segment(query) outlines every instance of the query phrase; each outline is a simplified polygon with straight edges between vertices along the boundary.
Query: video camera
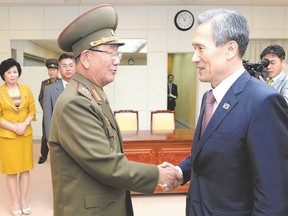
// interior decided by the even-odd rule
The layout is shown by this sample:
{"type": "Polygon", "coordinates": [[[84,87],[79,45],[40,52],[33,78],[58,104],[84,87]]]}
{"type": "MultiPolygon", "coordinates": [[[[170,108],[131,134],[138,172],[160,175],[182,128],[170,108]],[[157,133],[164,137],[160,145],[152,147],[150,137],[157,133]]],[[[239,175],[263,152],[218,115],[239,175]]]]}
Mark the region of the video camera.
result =
{"type": "Polygon", "coordinates": [[[268,67],[270,63],[271,62],[267,59],[265,58],[259,63],[255,63],[253,64],[248,62],[250,61],[246,60],[243,60],[242,62],[245,69],[249,72],[251,76],[253,76],[258,79],[260,75],[266,82],[268,75],[267,77],[267,73],[263,71],[263,69],[268,67]]]}

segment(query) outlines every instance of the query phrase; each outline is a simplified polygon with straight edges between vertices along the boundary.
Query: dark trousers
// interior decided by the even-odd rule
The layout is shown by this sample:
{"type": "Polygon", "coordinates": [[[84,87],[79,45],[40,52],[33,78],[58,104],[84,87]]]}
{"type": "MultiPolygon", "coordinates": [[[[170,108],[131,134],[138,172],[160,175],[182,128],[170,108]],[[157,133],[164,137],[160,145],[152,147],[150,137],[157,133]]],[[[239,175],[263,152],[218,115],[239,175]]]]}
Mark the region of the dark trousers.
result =
{"type": "Polygon", "coordinates": [[[168,97],[167,104],[167,109],[173,111],[174,111],[176,106],[176,102],[174,98],[170,97],[168,97]]]}
{"type": "Polygon", "coordinates": [[[45,128],[44,119],[42,119],[42,130],[41,145],[41,157],[45,159],[46,159],[48,154],[49,150],[47,143],[46,133],[45,128]]]}

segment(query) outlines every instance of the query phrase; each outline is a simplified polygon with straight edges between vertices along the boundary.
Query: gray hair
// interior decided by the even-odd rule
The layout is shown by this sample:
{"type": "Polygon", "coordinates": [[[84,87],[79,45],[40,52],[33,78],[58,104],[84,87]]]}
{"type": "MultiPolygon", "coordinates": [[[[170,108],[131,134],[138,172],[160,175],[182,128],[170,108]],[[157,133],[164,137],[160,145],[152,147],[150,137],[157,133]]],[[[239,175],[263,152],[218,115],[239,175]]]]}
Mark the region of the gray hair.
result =
{"type": "Polygon", "coordinates": [[[249,28],[247,20],[244,16],[235,11],[224,9],[212,9],[201,13],[198,17],[198,23],[199,25],[206,22],[210,22],[212,26],[212,33],[213,39],[216,45],[216,46],[220,46],[232,40],[238,44],[239,48],[239,53],[240,57],[243,57],[247,48],[249,41],[249,28]]]}

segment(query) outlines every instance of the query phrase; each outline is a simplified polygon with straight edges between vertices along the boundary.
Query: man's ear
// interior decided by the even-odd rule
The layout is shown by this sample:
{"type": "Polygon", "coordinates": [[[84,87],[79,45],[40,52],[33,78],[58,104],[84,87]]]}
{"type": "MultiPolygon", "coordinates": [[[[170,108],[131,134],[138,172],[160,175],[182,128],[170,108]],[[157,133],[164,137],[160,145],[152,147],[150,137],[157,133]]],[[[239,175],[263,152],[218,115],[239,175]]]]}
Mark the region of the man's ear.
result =
{"type": "Polygon", "coordinates": [[[284,69],[286,64],[286,60],[284,60],[286,59],[282,60],[281,64],[282,62],[282,69],[284,69]]]}
{"type": "Polygon", "coordinates": [[[237,45],[236,41],[232,40],[230,41],[226,44],[227,48],[227,59],[230,60],[235,57],[236,54],[237,56],[238,52],[238,43],[237,45]]]}
{"type": "Polygon", "coordinates": [[[90,50],[85,50],[80,54],[80,58],[79,60],[81,64],[85,69],[89,69],[90,67],[90,63],[89,59],[91,58],[89,51],[90,50]]]}

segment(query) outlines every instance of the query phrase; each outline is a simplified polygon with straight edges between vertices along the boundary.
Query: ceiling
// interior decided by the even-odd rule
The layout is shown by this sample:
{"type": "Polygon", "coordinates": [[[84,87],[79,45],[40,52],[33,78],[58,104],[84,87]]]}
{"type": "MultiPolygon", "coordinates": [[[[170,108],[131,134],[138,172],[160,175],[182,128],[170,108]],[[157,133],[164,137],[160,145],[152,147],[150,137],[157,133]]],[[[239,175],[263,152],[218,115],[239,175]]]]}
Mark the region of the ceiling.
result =
{"type": "Polygon", "coordinates": [[[57,6],[64,5],[84,5],[82,6],[91,5],[95,5],[100,4],[107,3],[115,5],[155,5],[220,5],[250,5],[267,6],[271,5],[276,6],[288,6],[288,0],[216,0],[218,1],[212,0],[0,0],[0,6],[40,6],[47,5],[45,6],[59,5],[57,6]]]}

